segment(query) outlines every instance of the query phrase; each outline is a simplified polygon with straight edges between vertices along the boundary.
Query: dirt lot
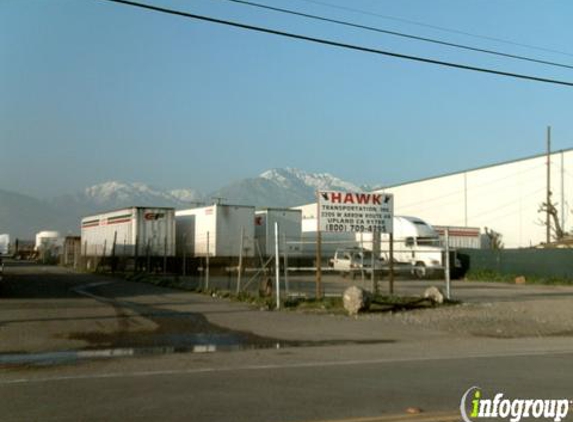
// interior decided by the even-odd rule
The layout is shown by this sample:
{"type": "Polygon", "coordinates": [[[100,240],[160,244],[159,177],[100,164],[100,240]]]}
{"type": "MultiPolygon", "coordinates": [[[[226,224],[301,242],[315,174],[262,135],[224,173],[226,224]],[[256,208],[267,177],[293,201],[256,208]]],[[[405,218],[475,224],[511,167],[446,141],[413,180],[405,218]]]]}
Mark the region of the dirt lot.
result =
{"type": "MultiPolygon", "coordinates": [[[[430,310],[417,310],[409,312],[381,316],[382,320],[391,319],[399,321],[407,325],[421,326],[436,330],[481,337],[513,338],[553,336],[568,336],[573,335],[573,308],[571,299],[543,299],[524,302],[516,302],[469,304],[430,310]]],[[[374,318],[369,315],[364,318],[374,318]]]]}

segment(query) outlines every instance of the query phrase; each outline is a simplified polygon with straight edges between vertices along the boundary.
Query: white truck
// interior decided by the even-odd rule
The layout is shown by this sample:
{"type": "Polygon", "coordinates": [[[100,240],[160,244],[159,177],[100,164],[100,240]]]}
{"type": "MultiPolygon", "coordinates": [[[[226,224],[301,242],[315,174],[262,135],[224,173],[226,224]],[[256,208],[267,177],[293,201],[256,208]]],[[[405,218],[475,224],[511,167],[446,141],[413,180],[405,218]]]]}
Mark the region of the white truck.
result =
{"type": "MultiPolygon", "coordinates": [[[[393,223],[393,252],[394,262],[410,265],[412,274],[419,278],[424,278],[443,270],[444,254],[444,249],[441,245],[439,236],[433,227],[420,218],[408,216],[394,216],[393,223]]],[[[389,260],[389,244],[390,236],[387,234],[381,234],[381,254],[384,259],[389,260]]],[[[372,234],[363,234],[365,248],[372,248],[372,234]]]]}
{"type": "MultiPolygon", "coordinates": [[[[393,254],[394,262],[398,264],[407,264],[415,276],[423,278],[439,271],[443,271],[444,249],[441,245],[439,236],[433,227],[420,218],[407,216],[394,216],[393,223],[393,254]]],[[[339,247],[352,248],[363,248],[372,252],[372,233],[323,233],[322,238],[327,238],[330,246],[322,249],[323,255],[332,258],[334,253],[332,247],[339,239],[339,247]]],[[[311,243],[316,242],[316,219],[307,219],[303,224],[303,239],[311,243]],[[306,227],[308,231],[304,233],[306,227]],[[309,231],[314,228],[314,232],[309,231]]],[[[390,247],[388,234],[381,234],[381,257],[384,261],[389,262],[389,252],[390,247]]],[[[452,262],[457,265],[460,263],[452,262]]]]}
{"type": "Polygon", "coordinates": [[[375,270],[380,270],[384,268],[385,260],[382,258],[375,258],[372,253],[372,252],[359,247],[349,247],[337,249],[334,256],[329,263],[335,271],[341,272],[343,276],[350,274],[354,278],[359,272],[370,273],[373,267],[375,270]]]}

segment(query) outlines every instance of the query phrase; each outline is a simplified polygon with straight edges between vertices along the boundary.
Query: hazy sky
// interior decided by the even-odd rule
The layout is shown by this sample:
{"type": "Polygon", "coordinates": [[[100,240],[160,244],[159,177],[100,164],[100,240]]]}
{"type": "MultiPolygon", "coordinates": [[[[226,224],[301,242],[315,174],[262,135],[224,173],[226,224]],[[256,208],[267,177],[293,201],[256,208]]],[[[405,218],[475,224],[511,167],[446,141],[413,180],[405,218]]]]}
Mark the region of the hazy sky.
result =
{"type": "MultiPolygon", "coordinates": [[[[165,188],[194,187],[209,191],[236,179],[254,176],[269,168],[290,166],[310,171],[329,172],[353,182],[391,184],[540,153],[544,148],[546,125],[552,125],[554,149],[573,148],[573,87],[545,84],[442,67],[320,45],[143,10],[99,0],[0,0],[0,188],[41,196],[71,192],[108,180],[138,181],[165,188]]],[[[555,53],[463,35],[399,21],[330,7],[307,0],[253,0],[376,27],[573,65],[573,1],[478,0],[436,0],[321,0],[329,4],[357,8],[379,14],[560,51],[555,53]]],[[[155,5],[379,49],[573,82],[573,70],[500,58],[318,22],[218,0],[146,0],[155,5]]]]}

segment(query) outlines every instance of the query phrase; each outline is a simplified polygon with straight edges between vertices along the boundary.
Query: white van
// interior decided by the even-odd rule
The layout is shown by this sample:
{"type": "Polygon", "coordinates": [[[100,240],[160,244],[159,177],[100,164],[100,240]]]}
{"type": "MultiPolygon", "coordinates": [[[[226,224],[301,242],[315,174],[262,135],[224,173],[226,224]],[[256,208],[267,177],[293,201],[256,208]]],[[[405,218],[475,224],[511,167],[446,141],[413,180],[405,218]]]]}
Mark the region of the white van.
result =
{"type": "MultiPolygon", "coordinates": [[[[438,274],[443,271],[444,253],[444,249],[441,245],[439,236],[433,227],[420,218],[408,216],[394,216],[393,223],[393,230],[394,246],[393,257],[395,262],[411,266],[411,273],[418,278],[423,278],[433,275],[438,274]]],[[[381,257],[387,261],[389,260],[389,234],[381,234],[381,257]]],[[[372,241],[372,234],[363,234],[364,245],[371,249],[372,241]]],[[[452,263],[459,265],[457,261],[452,263]]]]}
{"type": "Polygon", "coordinates": [[[340,248],[336,250],[334,257],[329,261],[334,270],[342,273],[343,275],[352,274],[353,278],[362,271],[369,273],[371,270],[374,263],[374,270],[379,270],[383,268],[385,260],[381,258],[375,259],[373,256],[372,252],[358,247],[353,247],[349,248],[340,248]]]}
{"type": "MultiPolygon", "coordinates": [[[[413,275],[419,278],[443,274],[443,268],[445,250],[441,244],[439,235],[433,227],[420,218],[408,216],[394,216],[393,221],[394,244],[393,257],[395,263],[402,266],[404,271],[409,271],[413,275]]],[[[372,251],[372,233],[322,233],[322,256],[327,257],[338,251],[336,248],[342,245],[346,245],[346,249],[354,249],[372,251]]],[[[316,227],[317,223],[315,218],[308,218],[302,222],[303,256],[315,257],[316,253],[316,227]]],[[[381,234],[380,257],[383,262],[389,262],[389,234],[381,234]]],[[[461,265],[459,260],[452,258],[450,262],[454,269],[460,269],[461,265]]],[[[347,264],[340,263],[341,269],[347,264]]]]}

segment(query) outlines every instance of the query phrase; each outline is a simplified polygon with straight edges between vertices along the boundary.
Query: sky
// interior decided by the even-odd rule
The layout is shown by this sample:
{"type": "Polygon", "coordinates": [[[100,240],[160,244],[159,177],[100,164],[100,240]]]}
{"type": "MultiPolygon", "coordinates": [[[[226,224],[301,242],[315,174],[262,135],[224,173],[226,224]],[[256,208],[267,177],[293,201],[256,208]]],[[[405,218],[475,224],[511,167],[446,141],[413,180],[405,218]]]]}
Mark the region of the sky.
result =
{"type": "MultiPolygon", "coordinates": [[[[271,168],[293,167],[312,172],[327,172],[357,184],[389,185],[543,153],[547,126],[551,124],[553,150],[573,148],[572,87],[485,74],[327,46],[145,10],[101,0],[0,0],[0,189],[41,197],[72,193],[108,180],[146,183],[161,188],[195,188],[205,192],[271,168]]],[[[572,27],[573,3],[565,0],[434,0],[316,0],[252,0],[257,2],[364,25],[573,66],[572,27]]],[[[515,73],[573,82],[573,70],[472,52],[297,17],[223,0],[145,0],[147,4],[375,49],[515,73]]]]}

